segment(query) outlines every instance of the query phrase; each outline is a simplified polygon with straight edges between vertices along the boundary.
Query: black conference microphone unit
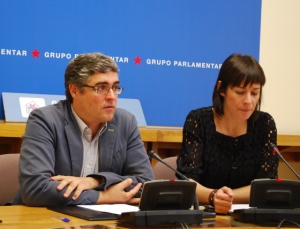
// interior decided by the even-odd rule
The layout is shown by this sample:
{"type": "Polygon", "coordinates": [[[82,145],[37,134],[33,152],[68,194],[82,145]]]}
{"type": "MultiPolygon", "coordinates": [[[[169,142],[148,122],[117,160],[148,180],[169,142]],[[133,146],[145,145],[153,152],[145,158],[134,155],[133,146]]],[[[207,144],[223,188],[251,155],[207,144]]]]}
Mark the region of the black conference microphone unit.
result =
{"type": "MultiPolygon", "coordinates": [[[[172,167],[164,161],[163,160],[162,158],[153,151],[152,150],[148,152],[148,155],[149,157],[154,159],[162,163],[168,167],[181,177],[183,179],[187,181],[189,181],[188,178],[177,170],[172,167]]],[[[198,200],[196,194],[195,195],[194,208],[195,210],[199,210],[199,205],[198,200]]]]}
{"type": "Polygon", "coordinates": [[[148,152],[148,155],[149,157],[154,159],[162,163],[168,167],[181,177],[182,179],[187,180],[189,179],[184,175],[172,167],[164,161],[163,160],[163,159],[152,150],[148,152]]]}
{"type": "MultiPolygon", "coordinates": [[[[195,197],[194,202],[191,198],[190,204],[194,204],[194,209],[191,210],[187,208],[186,209],[178,208],[160,208],[149,210],[142,209],[140,204],[140,211],[126,213],[122,213],[120,218],[118,220],[119,223],[124,224],[133,224],[136,226],[147,226],[164,225],[178,223],[187,225],[188,224],[198,224],[202,223],[202,218],[214,218],[217,214],[214,212],[204,212],[203,210],[199,210],[199,204],[195,193],[195,197]]],[[[146,193],[150,195],[141,196],[141,203],[144,198],[150,198],[151,203],[150,204],[155,202],[157,198],[161,198],[165,197],[168,201],[172,199],[172,192],[166,188],[173,188],[173,185],[180,184],[184,183],[195,188],[194,182],[188,180],[188,178],[173,168],[162,160],[154,151],[150,151],[148,154],[150,158],[156,159],[168,167],[185,180],[156,180],[149,182],[153,184],[157,185],[157,189],[161,189],[163,191],[158,193],[159,197],[155,196],[155,191],[146,193]]],[[[182,195],[184,196],[184,190],[180,190],[178,197],[182,195]]],[[[144,185],[144,189],[145,189],[147,182],[144,185]]],[[[191,193],[195,192],[194,190],[191,193]]]]}
{"type": "MultiPolygon", "coordinates": [[[[300,183],[299,181],[289,180],[283,180],[278,178],[276,179],[261,179],[253,180],[251,184],[250,200],[249,209],[239,209],[235,210],[230,214],[233,218],[239,221],[247,223],[268,223],[279,222],[282,220],[293,222],[300,223],[300,196],[299,198],[300,183]]],[[[299,180],[300,178],[296,172],[283,157],[278,149],[274,143],[270,143],[273,155],[277,154],[284,162],[295,175],[299,180]]]]}
{"type": "Polygon", "coordinates": [[[271,143],[270,144],[273,150],[274,151],[272,151],[274,155],[276,153],[281,159],[289,168],[296,176],[300,181],[300,177],[296,172],[291,166],[284,158],[281,154],[279,150],[278,149],[275,144],[271,143]]]}

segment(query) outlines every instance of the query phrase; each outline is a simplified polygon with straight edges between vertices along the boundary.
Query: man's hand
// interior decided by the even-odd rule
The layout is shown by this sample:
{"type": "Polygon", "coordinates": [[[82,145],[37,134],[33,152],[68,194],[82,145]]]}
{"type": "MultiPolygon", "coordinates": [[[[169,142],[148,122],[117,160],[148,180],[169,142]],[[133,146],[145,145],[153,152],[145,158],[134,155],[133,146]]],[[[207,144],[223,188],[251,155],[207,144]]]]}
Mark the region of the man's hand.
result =
{"type": "Polygon", "coordinates": [[[79,197],[82,192],[82,191],[86,190],[93,189],[99,186],[101,181],[91,177],[83,177],[65,176],[60,175],[51,177],[52,182],[53,181],[60,181],[59,185],[57,186],[57,190],[61,191],[62,190],[66,187],[67,187],[66,191],[64,193],[64,197],[67,198],[69,197],[71,193],[75,190],[74,195],[73,193],[72,199],[75,200],[79,197]]]}
{"type": "Polygon", "coordinates": [[[137,184],[134,188],[127,192],[124,190],[132,184],[133,180],[129,178],[117,184],[111,186],[105,191],[100,191],[99,200],[98,198],[97,204],[108,204],[121,203],[132,204],[134,205],[139,204],[140,198],[133,198],[140,189],[142,185],[142,183],[137,184]]]}
{"type": "Polygon", "coordinates": [[[215,212],[217,213],[221,213],[225,214],[228,213],[231,208],[233,200],[233,190],[227,187],[223,187],[217,191],[214,197],[214,202],[215,212]]]}

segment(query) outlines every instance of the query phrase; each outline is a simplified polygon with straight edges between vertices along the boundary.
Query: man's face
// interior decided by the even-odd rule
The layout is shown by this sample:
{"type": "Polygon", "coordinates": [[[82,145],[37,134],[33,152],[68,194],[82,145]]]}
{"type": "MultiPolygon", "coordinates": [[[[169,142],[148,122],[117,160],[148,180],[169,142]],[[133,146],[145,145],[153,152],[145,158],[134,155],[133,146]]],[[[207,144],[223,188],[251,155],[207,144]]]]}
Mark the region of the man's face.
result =
{"type": "MultiPolygon", "coordinates": [[[[70,85],[70,92],[73,98],[73,107],[76,113],[88,126],[93,125],[97,125],[109,121],[113,118],[116,107],[118,95],[114,93],[112,89],[109,89],[109,91],[101,94],[97,93],[95,89],[88,87],[84,87],[80,90],[79,88],[74,85],[70,85]]],[[[104,73],[96,73],[90,76],[89,81],[85,84],[92,86],[97,86],[106,85],[110,87],[119,85],[119,81],[117,73],[111,71],[104,73]]]]}

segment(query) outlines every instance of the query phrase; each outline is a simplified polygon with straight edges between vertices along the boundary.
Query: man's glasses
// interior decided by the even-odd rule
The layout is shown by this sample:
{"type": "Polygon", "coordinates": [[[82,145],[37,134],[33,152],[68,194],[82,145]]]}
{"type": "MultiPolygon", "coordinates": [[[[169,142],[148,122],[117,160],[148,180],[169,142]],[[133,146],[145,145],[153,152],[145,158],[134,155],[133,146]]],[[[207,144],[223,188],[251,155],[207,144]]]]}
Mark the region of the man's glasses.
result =
{"type": "Polygon", "coordinates": [[[111,88],[116,95],[117,95],[121,94],[124,89],[123,87],[115,86],[110,87],[110,86],[103,84],[105,85],[93,86],[85,84],[81,87],[88,87],[94,89],[96,92],[97,93],[101,95],[106,95],[110,90],[111,88]]]}

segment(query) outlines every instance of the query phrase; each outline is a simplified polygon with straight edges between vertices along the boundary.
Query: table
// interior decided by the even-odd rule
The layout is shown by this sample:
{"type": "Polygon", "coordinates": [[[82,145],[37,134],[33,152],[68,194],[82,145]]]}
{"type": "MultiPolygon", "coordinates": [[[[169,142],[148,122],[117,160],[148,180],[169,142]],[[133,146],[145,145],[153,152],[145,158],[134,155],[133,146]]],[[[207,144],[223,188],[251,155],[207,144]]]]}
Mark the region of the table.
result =
{"type": "MultiPolygon", "coordinates": [[[[127,225],[118,225],[117,220],[90,221],[85,220],[51,211],[46,208],[40,207],[14,206],[0,206],[0,219],[4,222],[0,223],[0,228],[11,229],[33,229],[54,228],[58,229],[61,228],[80,228],[101,229],[130,228],[134,228],[133,226],[127,225]],[[70,219],[70,222],[64,222],[56,218],[52,217],[52,214],[56,214],[70,219]]],[[[190,228],[204,228],[209,227],[224,228],[233,227],[246,229],[255,227],[256,228],[276,228],[276,225],[269,227],[264,227],[257,225],[243,223],[233,220],[230,216],[226,215],[218,215],[216,218],[204,219],[202,225],[190,225],[190,228]]],[[[163,227],[166,228],[181,228],[173,226],[171,227],[163,227]]],[[[150,227],[153,228],[162,228],[157,226],[158,227],[150,227]]]]}
{"type": "MultiPolygon", "coordinates": [[[[98,227],[101,228],[116,228],[116,221],[88,221],[74,217],[60,214],[49,210],[46,208],[37,207],[15,206],[0,206],[0,219],[3,221],[0,224],[0,228],[15,229],[27,229],[56,228],[72,228],[72,226],[95,225],[105,225],[105,227],[98,227]],[[64,222],[59,219],[52,217],[52,214],[61,215],[70,219],[70,223],[64,222]]],[[[84,228],[89,228],[88,226],[84,228]]]]}

